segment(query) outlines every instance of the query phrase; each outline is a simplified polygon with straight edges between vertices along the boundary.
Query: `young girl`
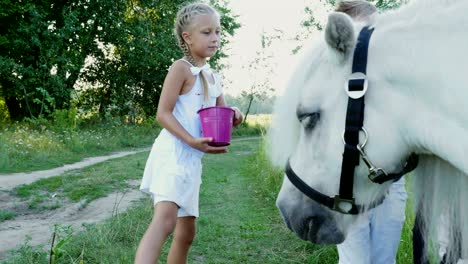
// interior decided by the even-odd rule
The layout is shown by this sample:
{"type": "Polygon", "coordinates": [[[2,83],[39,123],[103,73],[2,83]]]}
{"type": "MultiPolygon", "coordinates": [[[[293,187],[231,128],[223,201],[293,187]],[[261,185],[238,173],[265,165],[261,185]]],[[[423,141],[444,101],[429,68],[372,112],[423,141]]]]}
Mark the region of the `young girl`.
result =
{"type": "MultiPolygon", "coordinates": [[[[195,219],[198,215],[198,202],[202,168],[201,161],[203,153],[223,153],[227,151],[226,147],[214,147],[207,144],[213,139],[201,137],[200,121],[197,112],[201,108],[217,105],[222,106],[226,105],[221,91],[220,80],[209,68],[206,58],[214,56],[220,44],[220,14],[207,4],[195,3],[184,6],[178,13],[175,22],[175,33],[180,47],[184,53],[184,57],[174,62],[170,68],[165,80],[160,97],[157,114],[157,120],[164,128],[156,139],[146,165],[140,189],[145,192],[150,193],[154,201],[154,213],[152,221],[142,239],[136,252],[135,263],[153,263],[157,262],[163,245],[168,236],[174,232],[173,239],[167,260],[168,263],[186,263],[189,250],[195,235],[195,219]]],[[[233,124],[238,126],[242,121],[242,116],[238,108],[233,108],[235,112],[233,124]]]]}

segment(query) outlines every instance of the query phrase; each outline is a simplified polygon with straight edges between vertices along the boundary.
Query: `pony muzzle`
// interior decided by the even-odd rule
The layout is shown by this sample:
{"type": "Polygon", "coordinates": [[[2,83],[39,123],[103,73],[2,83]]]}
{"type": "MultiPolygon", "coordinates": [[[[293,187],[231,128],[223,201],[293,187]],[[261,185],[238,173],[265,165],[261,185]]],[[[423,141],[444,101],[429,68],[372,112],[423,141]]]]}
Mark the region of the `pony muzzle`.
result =
{"type": "Polygon", "coordinates": [[[300,238],[304,240],[309,241],[315,244],[338,244],[343,242],[345,237],[343,232],[340,231],[332,214],[329,209],[320,205],[314,201],[307,199],[304,204],[289,204],[287,200],[282,200],[279,197],[277,204],[286,226],[300,238]]]}

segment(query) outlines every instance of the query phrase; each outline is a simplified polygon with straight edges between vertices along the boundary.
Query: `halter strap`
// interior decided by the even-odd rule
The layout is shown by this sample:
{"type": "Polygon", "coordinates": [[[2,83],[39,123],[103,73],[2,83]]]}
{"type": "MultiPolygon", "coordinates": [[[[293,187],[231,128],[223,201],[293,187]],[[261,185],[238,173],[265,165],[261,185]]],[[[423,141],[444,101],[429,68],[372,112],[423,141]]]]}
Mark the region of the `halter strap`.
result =
{"type": "MultiPolygon", "coordinates": [[[[353,208],[354,204],[353,190],[355,166],[359,166],[360,154],[356,146],[359,144],[359,134],[363,126],[365,105],[364,100],[364,93],[358,98],[348,98],[348,102],[344,134],[345,143],[344,148],[340,181],[339,193],[338,197],[350,203],[353,208]]],[[[354,91],[364,91],[365,87],[365,79],[367,63],[369,41],[374,29],[370,29],[369,27],[364,27],[361,31],[358,38],[353,57],[352,73],[362,73],[363,78],[349,80],[348,85],[348,89],[354,91]]]]}
{"type": "Polygon", "coordinates": [[[402,177],[409,172],[410,172],[416,168],[418,164],[419,160],[419,158],[417,154],[412,153],[408,158],[404,167],[401,172],[388,174],[383,174],[379,176],[372,179],[371,180],[376,183],[381,184],[388,181],[392,181],[396,182],[397,181],[402,177]]]}
{"type": "Polygon", "coordinates": [[[349,211],[343,212],[338,204],[343,201],[338,196],[332,197],[323,194],[319,192],[312,188],[302,180],[300,178],[294,171],[291,167],[289,159],[286,164],[285,172],[290,182],[304,194],[313,200],[333,210],[338,211],[343,213],[355,215],[363,212],[367,209],[371,209],[381,204],[385,200],[385,195],[381,197],[374,202],[367,206],[360,205],[353,203],[351,208],[349,211]]]}
{"type": "MultiPolygon", "coordinates": [[[[298,177],[291,167],[289,158],[285,168],[285,172],[289,180],[294,186],[311,199],[331,209],[341,213],[354,215],[381,204],[385,198],[384,195],[370,204],[365,206],[356,204],[353,193],[355,167],[359,165],[361,154],[359,146],[359,134],[361,130],[367,133],[363,127],[364,115],[364,96],[367,89],[367,84],[366,71],[369,41],[374,29],[368,27],[364,27],[359,34],[353,57],[352,74],[347,86],[348,99],[348,103],[346,116],[345,129],[343,136],[344,142],[344,148],[339,190],[339,194],[334,197],[327,196],[315,190],[298,177]]],[[[418,156],[412,153],[406,163],[402,171],[398,173],[378,175],[370,180],[380,184],[387,181],[392,180],[396,181],[408,172],[416,168],[418,161],[418,156]]],[[[362,146],[366,145],[363,142],[362,146]]]]}

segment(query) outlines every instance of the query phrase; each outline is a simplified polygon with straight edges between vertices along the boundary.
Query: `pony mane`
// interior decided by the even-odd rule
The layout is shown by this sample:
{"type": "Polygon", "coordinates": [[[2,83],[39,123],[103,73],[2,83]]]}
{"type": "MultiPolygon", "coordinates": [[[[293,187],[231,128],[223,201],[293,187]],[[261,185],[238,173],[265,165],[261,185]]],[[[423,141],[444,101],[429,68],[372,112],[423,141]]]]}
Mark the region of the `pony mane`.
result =
{"type": "MultiPolygon", "coordinates": [[[[468,200],[468,175],[456,168],[446,161],[436,156],[430,155],[421,155],[418,167],[408,178],[410,186],[410,194],[413,199],[413,211],[419,210],[425,242],[431,252],[437,253],[438,257],[446,256],[445,263],[456,263],[460,257],[467,258],[468,254],[468,211],[464,202],[468,200]]],[[[465,0],[414,0],[398,9],[386,12],[373,17],[372,25],[383,31],[387,29],[398,27],[414,30],[433,30],[434,34],[438,31],[452,29],[456,32],[462,32],[461,27],[468,24],[468,18],[465,14],[467,5],[465,0]]]]}
{"type": "Polygon", "coordinates": [[[410,187],[414,201],[413,206],[415,210],[419,209],[422,219],[422,227],[423,233],[426,233],[425,240],[425,244],[429,246],[431,252],[437,252],[438,243],[447,248],[439,249],[439,257],[446,253],[446,263],[457,263],[459,256],[467,257],[468,251],[468,243],[466,236],[468,233],[468,213],[465,202],[468,201],[468,176],[445,161],[435,156],[429,155],[421,155],[418,167],[409,178],[410,187]]]}
{"type": "Polygon", "coordinates": [[[283,168],[287,160],[296,147],[299,137],[300,127],[300,123],[297,118],[296,113],[296,108],[303,88],[307,80],[308,72],[312,71],[314,66],[318,66],[325,54],[325,49],[316,43],[310,43],[303,46],[316,47],[314,48],[305,48],[295,55],[302,58],[295,70],[288,80],[286,89],[283,90],[283,94],[278,97],[275,102],[272,120],[270,127],[267,134],[267,153],[273,165],[283,168]]]}
{"type": "Polygon", "coordinates": [[[372,24],[380,30],[383,27],[391,27],[397,25],[401,25],[407,27],[413,25],[420,25],[424,24],[436,26],[441,23],[447,23],[455,25],[458,23],[457,19],[462,19],[466,22],[465,10],[454,8],[459,4],[466,4],[464,0],[412,0],[398,8],[393,10],[388,10],[373,17],[373,22],[372,24]]]}

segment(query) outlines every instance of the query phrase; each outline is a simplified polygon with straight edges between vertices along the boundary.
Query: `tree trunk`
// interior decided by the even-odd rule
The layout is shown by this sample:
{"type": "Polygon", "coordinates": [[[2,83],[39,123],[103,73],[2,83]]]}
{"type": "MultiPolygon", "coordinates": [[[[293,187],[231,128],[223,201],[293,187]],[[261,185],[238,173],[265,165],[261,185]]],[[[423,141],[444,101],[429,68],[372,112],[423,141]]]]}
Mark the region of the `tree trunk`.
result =
{"type": "Polygon", "coordinates": [[[25,111],[21,107],[20,102],[14,97],[5,97],[5,103],[8,109],[9,115],[11,120],[18,121],[22,120],[26,115],[25,111]]]}
{"type": "Polygon", "coordinates": [[[99,105],[99,109],[98,109],[100,117],[104,120],[105,116],[107,108],[111,103],[111,92],[107,89],[105,89],[102,93],[99,105]]]}
{"type": "Polygon", "coordinates": [[[243,123],[245,123],[246,125],[247,118],[250,111],[250,110],[254,97],[253,95],[250,95],[250,98],[247,110],[246,109],[245,117],[243,121],[243,123]]]}
{"type": "Polygon", "coordinates": [[[13,121],[21,121],[27,114],[27,112],[25,108],[23,103],[17,99],[17,97],[15,93],[15,89],[14,84],[6,79],[2,79],[0,82],[2,91],[0,93],[2,94],[5,101],[6,106],[8,110],[10,118],[13,121]]]}

